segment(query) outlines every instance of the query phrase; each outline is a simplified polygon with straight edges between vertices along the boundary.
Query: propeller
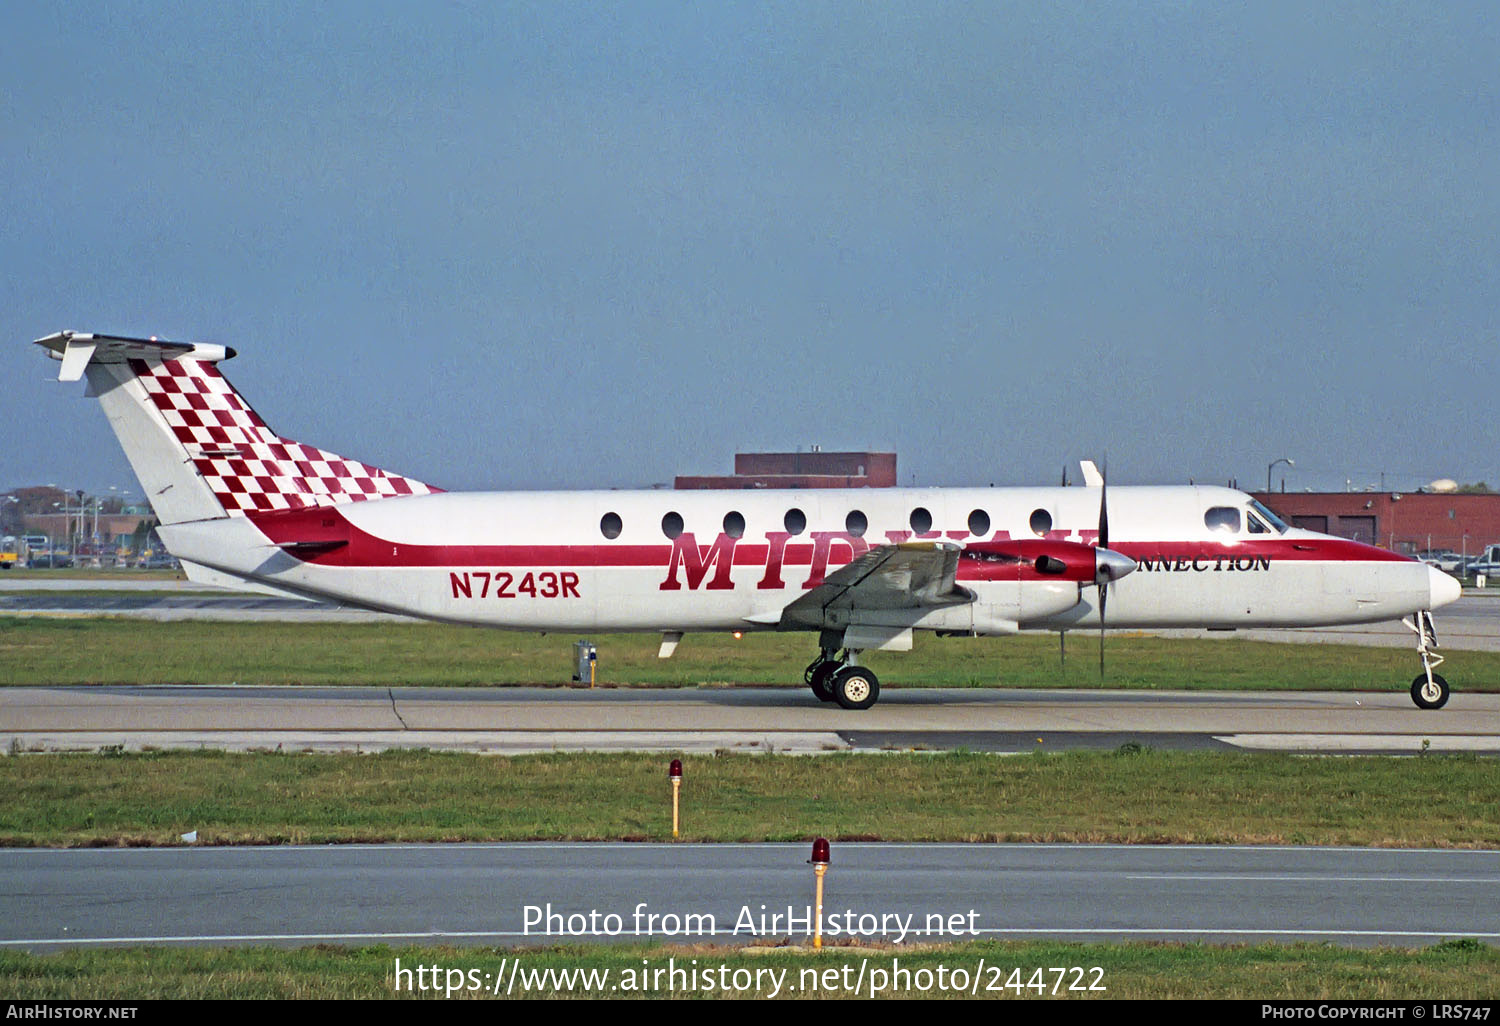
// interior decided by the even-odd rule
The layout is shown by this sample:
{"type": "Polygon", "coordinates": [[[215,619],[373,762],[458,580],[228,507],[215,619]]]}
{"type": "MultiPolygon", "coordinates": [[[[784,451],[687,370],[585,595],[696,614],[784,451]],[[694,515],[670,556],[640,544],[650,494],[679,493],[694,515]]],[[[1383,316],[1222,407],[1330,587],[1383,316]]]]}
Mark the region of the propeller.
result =
{"type": "Polygon", "coordinates": [[[1104,679],[1105,666],[1104,649],[1107,604],[1110,587],[1114,582],[1135,570],[1137,565],[1133,559],[1109,548],[1109,531],[1106,471],[1101,470],[1099,530],[1095,554],[1095,583],[1099,591],[1100,643],[1100,679],[1104,679]]]}
{"type": "MultiPolygon", "coordinates": [[[[1060,670],[1065,676],[1066,670],[1066,652],[1065,631],[1059,631],[1060,670]]],[[[1064,463],[1061,474],[1061,487],[1066,488],[1070,486],[1067,464],[1064,463]]]]}

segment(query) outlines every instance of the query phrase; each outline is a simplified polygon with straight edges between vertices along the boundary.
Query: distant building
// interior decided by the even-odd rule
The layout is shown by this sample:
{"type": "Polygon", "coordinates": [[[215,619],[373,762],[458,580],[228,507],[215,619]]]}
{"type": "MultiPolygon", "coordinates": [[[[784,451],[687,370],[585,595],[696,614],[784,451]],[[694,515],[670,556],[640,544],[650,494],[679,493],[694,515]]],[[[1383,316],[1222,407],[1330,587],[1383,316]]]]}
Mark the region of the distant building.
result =
{"type": "Polygon", "coordinates": [[[1500,542],[1500,493],[1463,494],[1451,492],[1383,492],[1326,492],[1322,493],[1256,492],[1254,496],[1293,526],[1349,538],[1408,554],[1433,549],[1473,554],[1488,544],[1500,542]]]}
{"type": "MultiPolygon", "coordinates": [[[[91,511],[86,510],[81,518],[78,513],[35,514],[24,517],[25,530],[44,534],[61,548],[71,548],[77,545],[83,551],[95,551],[95,518],[91,511]]],[[[154,524],[154,517],[135,513],[102,514],[97,517],[97,550],[111,552],[121,548],[129,548],[131,541],[143,522],[149,520],[154,524]]]]}
{"type": "Polygon", "coordinates": [[[894,487],[897,482],[897,458],[895,453],[861,452],[824,452],[815,448],[808,452],[776,453],[736,453],[733,476],[676,476],[676,489],[824,488],[894,487]]]}

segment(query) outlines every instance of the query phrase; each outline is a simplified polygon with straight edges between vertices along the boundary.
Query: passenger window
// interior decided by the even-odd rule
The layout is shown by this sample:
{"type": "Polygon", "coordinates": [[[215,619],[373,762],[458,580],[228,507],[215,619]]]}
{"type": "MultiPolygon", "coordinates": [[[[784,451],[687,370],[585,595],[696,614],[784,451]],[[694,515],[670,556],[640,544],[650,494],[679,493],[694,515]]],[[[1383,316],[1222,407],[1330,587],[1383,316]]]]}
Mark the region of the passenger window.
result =
{"type": "Polygon", "coordinates": [[[784,528],[791,535],[799,535],[805,530],[807,522],[805,514],[800,509],[792,508],[787,511],[784,518],[784,528]]]}
{"type": "Polygon", "coordinates": [[[1049,511],[1042,509],[1037,509],[1031,514],[1029,525],[1032,532],[1039,536],[1045,536],[1052,528],[1053,521],[1049,511]]]}
{"type": "Polygon", "coordinates": [[[977,537],[982,537],[988,534],[990,529],[990,518],[984,510],[976,509],[971,512],[968,519],[968,527],[971,534],[977,537]]]}
{"type": "Polygon", "coordinates": [[[668,538],[674,540],[682,534],[684,529],[684,520],[676,511],[668,512],[663,518],[661,524],[664,535],[668,538]]]}
{"type": "Polygon", "coordinates": [[[862,537],[868,526],[867,519],[861,511],[855,510],[850,512],[846,518],[846,530],[852,537],[862,537]]]}
{"type": "Polygon", "coordinates": [[[746,528],[746,523],[743,515],[736,511],[731,511],[725,515],[723,522],[723,529],[725,534],[734,539],[743,538],[746,528]]]}
{"type": "Polygon", "coordinates": [[[616,539],[622,531],[622,521],[620,516],[613,512],[608,512],[602,518],[600,524],[601,533],[607,539],[616,539]]]}
{"type": "Polygon", "coordinates": [[[932,514],[925,508],[919,507],[912,510],[909,519],[909,524],[914,533],[921,534],[929,532],[932,527],[932,514]]]}
{"type": "Polygon", "coordinates": [[[1225,533],[1238,533],[1240,529],[1240,511],[1233,507],[1211,507],[1204,515],[1205,524],[1208,528],[1225,533]]]}

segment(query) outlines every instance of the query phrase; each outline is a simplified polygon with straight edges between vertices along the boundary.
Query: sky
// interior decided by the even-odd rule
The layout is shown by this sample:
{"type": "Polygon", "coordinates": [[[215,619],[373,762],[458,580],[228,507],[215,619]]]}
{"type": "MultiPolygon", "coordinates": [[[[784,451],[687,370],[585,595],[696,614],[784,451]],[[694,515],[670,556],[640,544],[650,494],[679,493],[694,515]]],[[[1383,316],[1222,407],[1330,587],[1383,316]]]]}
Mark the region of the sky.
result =
{"type": "Polygon", "coordinates": [[[381,3],[185,3],[31,4],[0,1],[0,336],[11,354],[0,395],[0,486],[139,489],[100,411],[29,341],[63,329],[219,342],[240,352],[222,368],[277,433],[448,489],[647,487],[683,474],[729,473],[734,452],[809,448],[897,451],[902,485],[1052,484],[1081,457],[1106,461],[1112,483],[1228,482],[1261,488],[1270,462],[1289,490],[1418,486],[1439,477],[1500,484],[1494,410],[1500,360],[1500,15],[1491,3],[381,3]]]}

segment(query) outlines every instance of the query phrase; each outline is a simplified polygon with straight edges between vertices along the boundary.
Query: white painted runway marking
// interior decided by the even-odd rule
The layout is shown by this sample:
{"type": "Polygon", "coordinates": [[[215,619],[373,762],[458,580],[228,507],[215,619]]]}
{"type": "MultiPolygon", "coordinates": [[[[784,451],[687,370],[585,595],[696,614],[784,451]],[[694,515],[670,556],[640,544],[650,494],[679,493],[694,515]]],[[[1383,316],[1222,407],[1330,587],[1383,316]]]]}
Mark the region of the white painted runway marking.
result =
{"type": "MultiPolygon", "coordinates": [[[[59,945],[92,945],[245,943],[418,940],[535,938],[539,944],[558,937],[671,942],[674,936],[610,934],[599,932],[552,933],[536,931],[430,931],[424,932],[311,933],[299,934],[231,934],[132,936],[88,938],[73,937],[0,940],[0,947],[59,945]]],[[[1458,937],[1489,939],[1500,938],[1500,932],[1328,929],[1209,927],[1204,928],[1152,927],[1054,927],[1000,928],[975,929],[975,935],[1012,936],[1043,935],[1102,936],[1133,935],[1290,937],[1394,937],[1418,939],[1438,939],[1458,937]]],[[[860,936],[899,934],[898,929],[861,931],[860,936]]],[[[693,937],[737,935],[731,930],[694,933],[693,937]]],[[[763,938],[757,935],[740,934],[747,942],[763,938]]]]}
{"type": "Polygon", "coordinates": [[[1364,875],[1294,874],[1263,874],[1227,872],[1223,873],[1138,873],[1124,875],[1126,880],[1161,880],[1180,881],[1191,880],[1214,881],[1265,881],[1288,882],[1462,884],[1494,885],[1494,877],[1451,877],[1364,875]]]}
{"type": "Polygon", "coordinates": [[[1244,749],[1274,751],[1294,750],[1343,751],[1361,751],[1378,750],[1386,752],[1406,751],[1415,754],[1425,751],[1442,752],[1478,751],[1483,752],[1500,751],[1500,736],[1437,734],[1387,734],[1247,733],[1240,734],[1214,735],[1215,740],[1244,749]]]}

